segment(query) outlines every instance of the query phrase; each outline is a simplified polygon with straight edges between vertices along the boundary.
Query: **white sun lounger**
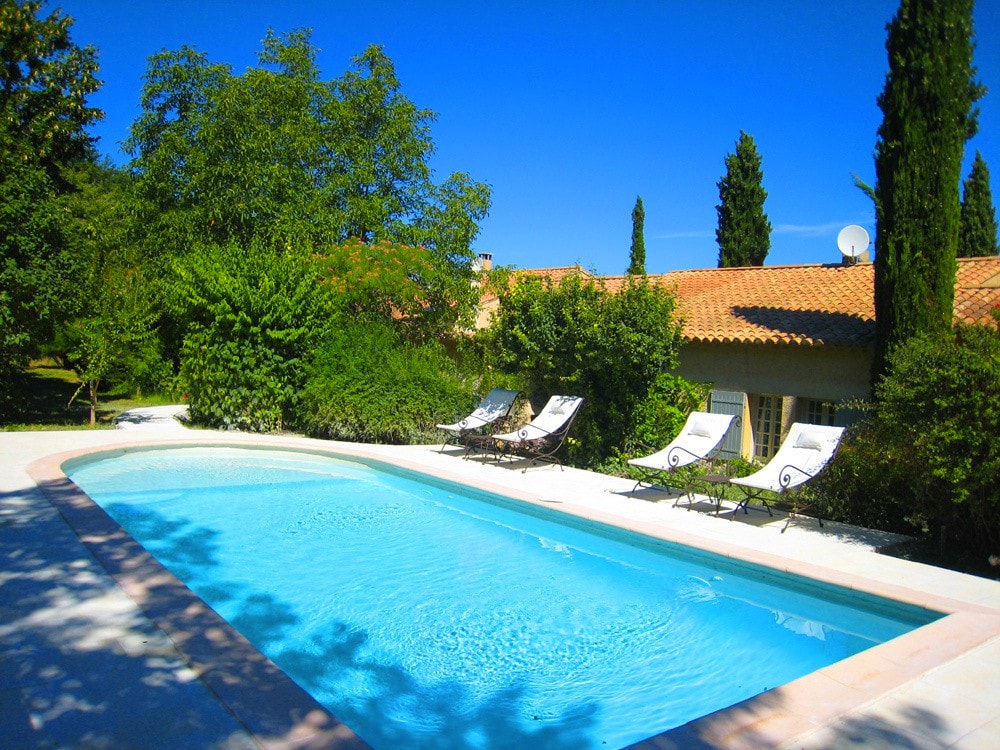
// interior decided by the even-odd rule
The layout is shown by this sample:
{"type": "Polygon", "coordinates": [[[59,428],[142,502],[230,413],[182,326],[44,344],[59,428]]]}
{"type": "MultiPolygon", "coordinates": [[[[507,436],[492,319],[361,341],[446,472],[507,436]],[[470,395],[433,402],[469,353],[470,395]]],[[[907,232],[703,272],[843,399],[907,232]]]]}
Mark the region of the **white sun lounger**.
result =
{"type": "Polygon", "coordinates": [[[542,410],[531,422],[512,432],[490,436],[489,440],[492,444],[498,461],[505,457],[522,456],[531,458],[525,470],[533,464],[545,461],[559,464],[562,469],[562,462],[555,454],[564,442],[583,401],[582,397],[556,395],[551,397],[542,410]]]}
{"type": "MultiPolygon", "coordinates": [[[[732,415],[695,411],[689,415],[679,434],[660,451],[644,457],[630,459],[628,463],[646,471],[646,476],[637,482],[633,491],[643,484],[654,486],[659,477],[672,475],[678,468],[707,459],[717,451],[736,417],[732,415]]],[[[681,491],[680,497],[691,497],[691,489],[689,485],[681,491]]]]}
{"type": "MultiPolygon", "coordinates": [[[[829,462],[837,451],[845,428],[841,427],[794,423],[777,452],[763,468],[748,476],[730,478],[730,483],[741,488],[745,495],[733,511],[734,515],[741,507],[746,513],[748,502],[759,498],[770,515],[771,511],[764,497],[769,493],[783,496],[814,478],[829,462]]],[[[823,519],[818,519],[821,526],[823,519]]]]}
{"type": "Polygon", "coordinates": [[[449,433],[441,449],[443,451],[448,444],[462,444],[468,434],[481,431],[485,427],[509,415],[511,409],[517,397],[521,392],[517,390],[495,388],[489,392],[479,405],[468,416],[453,424],[437,424],[436,427],[449,433]]]}

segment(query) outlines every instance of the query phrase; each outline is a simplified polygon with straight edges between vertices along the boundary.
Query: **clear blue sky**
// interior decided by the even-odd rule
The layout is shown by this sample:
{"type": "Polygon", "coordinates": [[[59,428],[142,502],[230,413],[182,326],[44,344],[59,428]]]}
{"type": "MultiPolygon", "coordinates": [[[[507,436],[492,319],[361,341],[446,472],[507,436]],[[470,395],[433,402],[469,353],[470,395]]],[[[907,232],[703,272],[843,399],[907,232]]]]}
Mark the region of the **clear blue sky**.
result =
{"type": "MultiPolygon", "coordinates": [[[[74,16],[73,41],[98,47],[104,85],[91,101],[107,113],[95,131],[101,152],[123,163],[119,145],[138,113],[139,92],[148,55],[188,44],[239,72],[254,63],[267,28],[280,32],[311,26],[324,78],[339,77],[369,43],[381,43],[394,62],[406,96],[439,114],[431,132],[438,150],[431,163],[439,180],[458,170],[493,186],[493,205],[474,247],[494,254],[495,262],[524,268],[579,263],[602,274],[621,274],[628,264],[632,210],[637,194],[644,200],[647,272],[716,266],[717,183],[742,128],[753,136],[762,155],[767,212],[774,228],[767,265],[840,261],[835,235],[846,224],[861,224],[874,236],[874,212],[869,200],[853,185],[852,174],[874,182],[873,150],[882,114],[875,103],[886,76],[885,27],[899,6],[897,0],[603,0],[175,0],[66,0],[46,3],[74,16]]],[[[963,180],[977,148],[991,169],[994,201],[1000,200],[1000,1],[979,0],[976,15],[978,79],[993,90],[980,103],[980,133],[968,144],[963,180]]]]}

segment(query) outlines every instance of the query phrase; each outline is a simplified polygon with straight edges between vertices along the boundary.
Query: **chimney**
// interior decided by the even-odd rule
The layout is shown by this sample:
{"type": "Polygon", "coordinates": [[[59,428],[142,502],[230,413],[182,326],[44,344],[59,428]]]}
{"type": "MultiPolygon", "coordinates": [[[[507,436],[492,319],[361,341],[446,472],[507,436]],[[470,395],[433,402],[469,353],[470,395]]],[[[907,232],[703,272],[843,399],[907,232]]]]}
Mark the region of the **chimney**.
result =
{"type": "Polygon", "coordinates": [[[473,265],[474,270],[481,271],[490,271],[492,268],[492,253],[484,252],[479,253],[477,258],[473,265]]]}

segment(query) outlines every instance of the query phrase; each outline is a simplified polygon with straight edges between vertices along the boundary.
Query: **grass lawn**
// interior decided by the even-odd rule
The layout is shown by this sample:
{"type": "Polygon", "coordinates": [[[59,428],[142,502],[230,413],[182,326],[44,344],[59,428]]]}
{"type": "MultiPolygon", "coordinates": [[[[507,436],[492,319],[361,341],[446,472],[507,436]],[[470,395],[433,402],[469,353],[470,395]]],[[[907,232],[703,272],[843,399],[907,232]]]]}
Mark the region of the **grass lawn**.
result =
{"type": "Polygon", "coordinates": [[[138,407],[172,403],[167,397],[156,395],[145,397],[126,396],[118,393],[100,392],[97,413],[97,424],[92,427],[89,423],[89,404],[85,392],[81,392],[70,406],[69,401],[80,386],[80,381],[72,371],[60,367],[52,361],[43,360],[34,363],[24,372],[18,386],[19,400],[14,413],[0,421],[0,430],[92,429],[113,428],[115,417],[126,410],[138,407]]]}

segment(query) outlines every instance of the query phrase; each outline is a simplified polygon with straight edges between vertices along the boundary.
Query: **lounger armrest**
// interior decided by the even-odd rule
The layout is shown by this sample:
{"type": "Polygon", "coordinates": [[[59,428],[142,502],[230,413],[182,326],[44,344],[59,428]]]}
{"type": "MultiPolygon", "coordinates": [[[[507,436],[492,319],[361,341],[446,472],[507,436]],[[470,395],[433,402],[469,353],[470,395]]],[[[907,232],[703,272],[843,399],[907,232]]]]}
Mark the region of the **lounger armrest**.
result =
{"type": "Polygon", "coordinates": [[[666,462],[670,469],[676,469],[680,464],[682,458],[682,454],[686,454],[696,461],[700,460],[704,457],[682,446],[678,445],[669,450],[666,457],[666,462]]]}
{"type": "Polygon", "coordinates": [[[804,476],[809,479],[815,476],[815,472],[810,472],[793,465],[785,465],[781,470],[779,476],[779,484],[782,492],[786,492],[791,486],[792,480],[797,476],[804,476]]]}
{"type": "Polygon", "coordinates": [[[565,426],[555,431],[548,431],[536,425],[529,424],[515,430],[519,440],[523,442],[546,439],[550,437],[559,435],[564,431],[565,426]],[[531,427],[541,433],[530,438],[526,427],[531,427]]]}

